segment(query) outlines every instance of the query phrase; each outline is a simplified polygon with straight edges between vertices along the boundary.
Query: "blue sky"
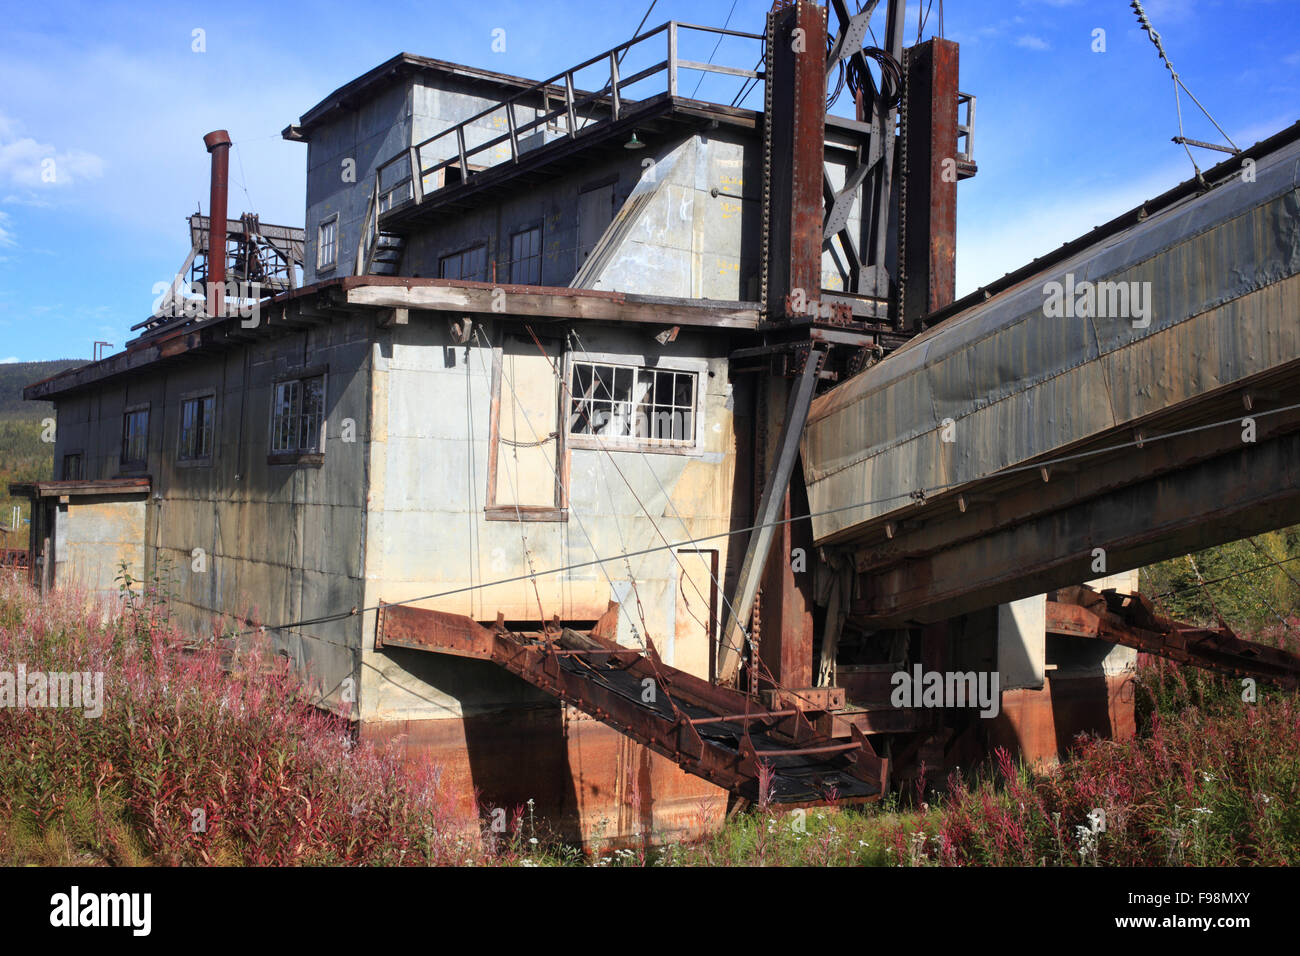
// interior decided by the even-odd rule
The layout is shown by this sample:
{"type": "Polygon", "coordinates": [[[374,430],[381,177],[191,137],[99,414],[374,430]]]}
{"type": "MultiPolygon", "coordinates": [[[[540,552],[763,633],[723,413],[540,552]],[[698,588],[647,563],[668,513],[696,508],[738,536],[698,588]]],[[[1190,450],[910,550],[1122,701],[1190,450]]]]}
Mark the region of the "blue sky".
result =
{"type": "MultiPolygon", "coordinates": [[[[306,146],[282,141],[278,132],[334,89],[401,50],[536,78],[552,75],[630,38],[650,0],[621,5],[581,0],[349,3],[70,3],[50,1],[7,5],[0,43],[0,361],[88,357],[95,338],[122,345],[152,305],[154,283],[169,280],[189,250],[184,218],[207,201],[208,159],[200,138],[211,129],[227,128],[233,137],[231,212],[256,211],[266,222],[302,224],[306,146]],[[42,161],[54,159],[55,182],[42,181],[42,161]],[[491,49],[496,29],[505,29],[505,53],[491,49]],[[205,52],[193,52],[195,29],[204,30],[205,52]]],[[[1170,138],[1178,131],[1171,81],[1125,0],[946,0],[944,34],[961,43],[962,88],[978,96],[975,152],[981,173],[959,187],[958,286],[962,293],[989,281],[1190,176],[1191,164],[1170,138]],[[1106,52],[1092,52],[1095,29],[1106,30],[1106,52]]],[[[1300,5],[1292,0],[1147,0],[1147,10],[1183,80],[1241,147],[1300,119],[1300,5]]],[[[647,25],[677,19],[761,32],[768,1],[658,0],[647,25]]],[[[1217,141],[1213,126],[1183,97],[1187,136],[1217,141]]],[[[748,49],[727,41],[716,61],[744,67],[748,49]]],[[[909,40],[915,38],[916,6],[911,4],[909,40]]],[[[925,33],[937,27],[937,1],[925,33]]],[[[1217,156],[1198,152],[1203,168],[1217,156]]]]}

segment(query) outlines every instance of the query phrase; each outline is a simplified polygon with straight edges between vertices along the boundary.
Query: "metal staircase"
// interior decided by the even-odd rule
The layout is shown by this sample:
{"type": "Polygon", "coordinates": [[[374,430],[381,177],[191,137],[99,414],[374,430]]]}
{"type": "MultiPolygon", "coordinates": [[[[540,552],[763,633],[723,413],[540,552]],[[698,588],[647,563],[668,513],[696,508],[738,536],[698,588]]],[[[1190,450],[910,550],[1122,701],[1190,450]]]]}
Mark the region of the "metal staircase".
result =
{"type": "Polygon", "coordinates": [[[379,197],[377,183],[371,192],[358,243],[353,272],[354,275],[395,276],[399,274],[405,243],[405,238],[380,230],[378,222],[379,197]]]}

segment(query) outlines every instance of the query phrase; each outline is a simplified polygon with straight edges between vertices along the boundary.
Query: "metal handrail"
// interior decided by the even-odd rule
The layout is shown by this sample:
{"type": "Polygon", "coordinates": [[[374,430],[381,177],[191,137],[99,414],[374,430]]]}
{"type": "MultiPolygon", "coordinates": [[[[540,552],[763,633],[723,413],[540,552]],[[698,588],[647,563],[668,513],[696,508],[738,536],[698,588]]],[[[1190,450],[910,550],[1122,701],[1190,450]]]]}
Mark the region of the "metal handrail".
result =
{"type": "Polygon", "coordinates": [[[761,79],[766,75],[761,72],[678,58],[678,31],[687,30],[764,41],[764,36],[735,30],[669,21],[624,43],[565,70],[411,146],[375,167],[376,217],[408,203],[420,204],[425,199],[424,182],[428,177],[448,168],[459,167],[463,182],[470,178],[469,158],[509,142],[511,162],[519,162],[521,137],[564,116],[566,134],[571,140],[590,127],[578,125],[579,110],[595,102],[608,103],[612,122],[621,118],[631,100],[623,99],[622,89],[662,73],[667,73],[667,95],[677,96],[679,69],[761,79]],[[625,52],[665,33],[667,50],[666,58],[629,76],[621,76],[620,66],[625,52]],[[465,129],[499,112],[506,109],[507,132],[474,146],[466,147],[465,129]],[[603,61],[608,63],[609,79],[601,89],[593,92],[575,90],[574,75],[603,61]],[[421,150],[449,136],[455,136],[456,149],[451,156],[425,168],[421,158],[421,150]],[[527,101],[530,109],[536,109],[535,100],[541,94],[543,104],[548,106],[552,95],[562,96],[562,104],[522,124],[516,119],[515,108],[527,101]],[[410,163],[410,173],[381,190],[383,173],[404,160],[410,163]],[[403,192],[409,185],[409,195],[380,209],[383,200],[403,192]]]}

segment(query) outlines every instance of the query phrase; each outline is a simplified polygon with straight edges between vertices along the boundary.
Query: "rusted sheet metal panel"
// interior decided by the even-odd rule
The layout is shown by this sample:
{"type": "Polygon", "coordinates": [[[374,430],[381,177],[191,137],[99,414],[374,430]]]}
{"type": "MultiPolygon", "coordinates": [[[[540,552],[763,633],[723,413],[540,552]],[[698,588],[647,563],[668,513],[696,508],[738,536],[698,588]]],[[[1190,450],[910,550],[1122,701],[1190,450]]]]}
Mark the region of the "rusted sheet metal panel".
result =
{"type": "Polygon", "coordinates": [[[906,145],[909,175],[903,257],[905,262],[904,321],[909,330],[919,328],[922,317],[953,302],[956,291],[955,247],[956,234],[959,47],[956,43],[936,37],[910,50],[907,85],[908,109],[906,145]]]}
{"type": "Polygon", "coordinates": [[[797,288],[810,300],[818,297],[822,282],[823,197],[825,142],[825,106],[826,70],[821,51],[826,49],[827,12],[825,7],[803,0],[771,13],[768,28],[772,59],[768,84],[770,122],[765,130],[765,173],[769,190],[765,210],[767,260],[764,264],[767,283],[764,302],[771,318],[800,318],[790,311],[785,298],[797,288]]]}
{"type": "Polygon", "coordinates": [[[493,808],[505,808],[510,817],[532,800],[534,812],[566,840],[605,847],[634,843],[638,834],[655,843],[699,838],[717,830],[725,818],[729,794],[573,707],[549,702],[460,718],[368,722],[361,724],[361,739],[395,747],[411,763],[437,762],[450,793],[455,794],[457,815],[468,836],[481,832],[482,818],[493,808]]]}
{"type": "MultiPolygon", "coordinates": [[[[1101,675],[1074,674],[1066,675],[1049,674],[1043,690],[1012,690],[1003,692],[1000,713],[989,729],[987,748],[1002,746],[1032,765],[1052,766],[1074,746],[1079,733],[1089,733],[1116,740],[1132,739],[1136,731],[1135,708],[1135,684],[1131,673],[1101,675]]],[[[987,754],[988,750],[982,748],[953,755],[964,766],[970,765],[971,759],[987,754]]]]}
{"type": "Polygon", "coordinates": [[[865,500],[876,503],[814,518],[814,531],[819,543],[863,533],[861,526],[898,512],[914,489],[972,483],[1004,467],[1029,461],[1138,422],[1148,415],[1300,362],[1300,327],[1294,321],[1300,290],[1293,278],[1300,269],[1300,202],[1300,144],[1291,143],[1260,159],[1252,183],[1233,178],[1208,193],[1158,213],[919,336],[878,365],[816,400],[803,441],[803,458],[814,513],[865,500]],[[1105,290],[1106,317],[1076,315],[1073,308],[1087,283],[1122,282],[1133,297],[1124,316],[1118,288],[1105,290]],[[1064,306],[1065,290],[1075,291],[1069,311],[1064,306]],[[1052,282],[1060,283],[1060,296],[1052,295],[1052,282]]]}
{"type": "Polygon", "coordinates": [[[470,620],[408,606],[385,607],[375,642],[382,647],[396,642],[460,656],[481,654],[551,696],[573,705],[692,772],[749,800],[757,801],[761,764],[772,767],[772,797],[778,803],[800,805],[833,798],[853,802],[878,798],[884,765],[864,736],[854,730],[850,740],[836,740],[816,728],[803,711],[765,709],[741,694],[715,685],[665,664],[652,652],[645,656],[594,634],[581,634],[568,630],[542,637],[481,628],[470,620]]]}

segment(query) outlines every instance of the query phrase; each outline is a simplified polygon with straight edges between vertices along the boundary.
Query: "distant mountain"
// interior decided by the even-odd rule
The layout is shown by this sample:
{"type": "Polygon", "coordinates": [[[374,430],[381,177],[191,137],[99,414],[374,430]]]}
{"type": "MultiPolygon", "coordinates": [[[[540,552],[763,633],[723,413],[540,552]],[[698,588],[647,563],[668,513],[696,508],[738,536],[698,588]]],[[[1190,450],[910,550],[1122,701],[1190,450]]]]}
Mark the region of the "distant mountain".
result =
{"type": "Polygon", "coordinates": [[[26,386],[70,368],[86,364],[86,359],[62,359],[53,361],[8,363],[0,364],[0,421],[35,421],[53,414],[53,404],[46,402],[29,402],[23,400],[22,390],[26,386]]]}

